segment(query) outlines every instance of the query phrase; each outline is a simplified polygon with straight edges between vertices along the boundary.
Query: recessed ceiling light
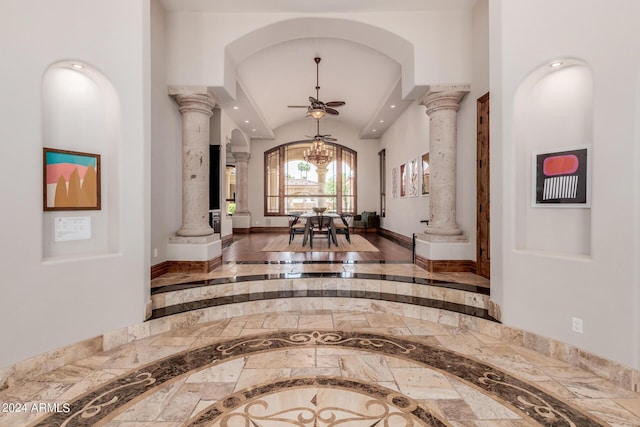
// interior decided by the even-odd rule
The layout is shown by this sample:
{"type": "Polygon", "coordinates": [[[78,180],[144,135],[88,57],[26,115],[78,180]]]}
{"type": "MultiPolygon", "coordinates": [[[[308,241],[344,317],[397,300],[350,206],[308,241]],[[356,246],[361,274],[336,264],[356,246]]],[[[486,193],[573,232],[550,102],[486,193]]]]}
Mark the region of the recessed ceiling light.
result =
{"type": "Polygon", "coordinates": [[[384,120],[382,119],[378,122],[383,123],[384,123],[384,120]]]}
{"type": "Polygon", "coordinates": [[[248,120],[243,121],[248,124],[249,123],[251,122],[248,120]]]}
{"type": "Polygon", "coordinates": [[[240,108],[237,106],[233,106],[234,111],[235,110],[238,110],[240,108]]]}
{"type": "Polygon", "coordinates": [[[396,107],[396,105],[390,105],[390,109],[391,107],[392,109],[396,107]]]}
{"type": "Polygon", "coordinates": [[[376,129],[372,129],[372,132],[376,132],[377,130],[376,129]]]}
{"type": "Polygon", "coordinates": [[[84,69],[84,65],[76,63],[72,64],[71,63],[71,67],[78,70],[84,69]]]}
{"type": "Polygon", "coordinates": [[[551,62],[550,67],[555,68],[559,67],[563,64],[562,63],[561,61],[557,61],[552,63],[551,62]]]}
{"type": "Polygon", "coordinates": [[[253,127],[252,132],[256,132],[256,129],[254,128],[253,127]]]}

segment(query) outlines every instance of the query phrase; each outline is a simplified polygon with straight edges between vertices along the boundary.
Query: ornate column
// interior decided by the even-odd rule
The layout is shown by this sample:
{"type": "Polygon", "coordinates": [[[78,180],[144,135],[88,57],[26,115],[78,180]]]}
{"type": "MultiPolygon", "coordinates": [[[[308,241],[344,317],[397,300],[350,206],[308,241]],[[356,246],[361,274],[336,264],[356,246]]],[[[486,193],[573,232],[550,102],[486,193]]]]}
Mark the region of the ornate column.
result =
{"type": "Polygon", "coordinates": [[[216,103],[215,99],[206,93],[190,93],[184,89],[171,94],[179,105],[179,110],[182,115],[182,227],[177,231],[177,235],[189,237],[213,235],[213,230],[209,225],[209,156],[210,118],[213,114],[212,110],[216,103]]]}
{"type": "Polygon", "coordinates": [[[236,161],[236,211],[234,215],[250,215],[248,208],[248,161],[250,157],[250,153],[246,152],[232,152],[233,155],[236,161]]]}
{"type": "Polygon", "coordinates": [[[429,117],[430,185],[430,221],[424,232],[429,235],[446,236],[455,236],[463,234],[456,222],[456,166],[457,158],[456,154],[457,138],[457,113],[462,99],[469,90],[467,86],[450,86],[446,87],[430,88],[429,92],[424,96],[420,103],[426,107],[426,113],[429,117]]]}

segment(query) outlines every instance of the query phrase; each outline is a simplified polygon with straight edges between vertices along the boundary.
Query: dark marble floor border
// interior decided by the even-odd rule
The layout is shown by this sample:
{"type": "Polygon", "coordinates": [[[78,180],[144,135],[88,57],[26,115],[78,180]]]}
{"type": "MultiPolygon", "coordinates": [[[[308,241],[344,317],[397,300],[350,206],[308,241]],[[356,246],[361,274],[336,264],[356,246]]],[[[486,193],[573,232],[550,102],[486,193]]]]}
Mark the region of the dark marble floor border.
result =
{"type": "MultiPolygon", "coordinates": [[[[206,427],[227,417],[235,416],[244,420],[248,425],[253,420],[248,410],[243,414],[237,413],[233,416],[233,411],[264,396],[277,393],[285,390],[311,388],[325,388],[349,390],[373,398],[378,407],[384,407],[393,406],[405,415],[409,415],[431,427],[447,427],[446,423],[430,410],[421,406],[413,399],[397,391],[373,383],[369,383],[338,377],[321,377],[300,377],[276,381],[248,388],[234,393],[200,411],[185,427],[206,427]]],[[[308,410],[304,411],[305,420],[313,421],[317,418],[322,419],[323,408],[318,408],[312,412],[308,410]]],[[[375,423],[370,425],[386,425],[389,420],[384,412],[382,416],[363,418],[375,423]]],[[[366,415],[350,413],[350,418],[357,422],[357,415],[366,415]]],[[[263,412],[267,409],[261,406],[263,412]]],[[[277,417],[283,417],[279,413],[277,417]]],[[[334,412],[332,408],[329,412],[334,412]]]]}
{"type": "Polygon", "coordinates": [[[463,304],[408,295],[372,291],[339,289],[327,290],[320,289],[314,290],[287,290],[239,294],[199,300],[177,304],[152,310],[151,320],[187,312],[214,307],[238,303],[291,298],[348,298],[395,302],[445,310],[496,322],[499,321],[488,314],[488,310],[463,304]]]}
{"type": "Polygon", "coordinates": [[[299,273],[283,273],[261,274],[237,276],[194,281],[170,285],[158,286],[151,288],[152,295],[180,290],[214,285],[246,282],[250,281],[271,280],[314,278],[360,279],[377,280],[383,280],[422,285],[427,285],[476,293],[484,295],[490,295],[490,289],[486,287],[482,286],[444,281],[410,276],[404,276],[384,274],[349,272],[301,272],[299,273]]]}
{"type": "Polygon", "coordinates": [[[280,331],[236,338],[194,349],[187,350],[141,367],[99,386],[69,403],[69,411],[50,414],[33,424],[40,427],[64,425],[68,427],[92,426],[111,417],[125,409],[143,396],[153,392],[166,383],[191,374],[212,364],[263,352],[316,346],[345,348],[381,354],[410,360],[457,378],[481,391],[486,395],[507,405],[518,413],[543,426],[552,427],[566,426],[603,427],[604,424],[583,410],[576,408],[539,388],[495,367],[472,359],[452,351],[423,342],[398,336],[352,331],[280,331]]]}

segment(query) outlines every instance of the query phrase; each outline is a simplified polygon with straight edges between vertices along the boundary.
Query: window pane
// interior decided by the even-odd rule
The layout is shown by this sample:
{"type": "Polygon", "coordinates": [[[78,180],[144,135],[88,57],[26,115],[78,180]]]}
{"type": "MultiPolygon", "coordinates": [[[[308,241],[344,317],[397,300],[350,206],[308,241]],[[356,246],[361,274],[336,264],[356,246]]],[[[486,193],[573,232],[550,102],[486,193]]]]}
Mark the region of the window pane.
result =
{"type": "Polygon", "coordinates": [[[292,212],[310,212],[312,207],[326,207],[328,211],[342,212],[344,209],[342,200],[345,195],[350,197],[348,213],[354,211],[354,204],[356,191],[355,176],[355,165],[356,153],[344,147],[325,143],[322,149],[329,153],[331,161],[317,165],[317,162],[304,160],[311,145],[307,143],[294,143],[277,147],[265,153],[265,213],[272,215],[282,215],[292,212]],[[342,159],[342,154],[347,152],[348,156],[346,164],[342,159]]]}

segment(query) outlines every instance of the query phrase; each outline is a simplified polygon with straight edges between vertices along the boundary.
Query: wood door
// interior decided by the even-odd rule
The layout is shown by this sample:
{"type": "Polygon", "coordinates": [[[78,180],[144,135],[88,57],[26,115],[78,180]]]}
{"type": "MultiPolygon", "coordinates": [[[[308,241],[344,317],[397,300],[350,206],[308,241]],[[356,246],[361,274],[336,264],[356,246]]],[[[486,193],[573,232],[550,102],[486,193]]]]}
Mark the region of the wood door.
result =
{"type": "Polygon", "coordinates": [[[490,178],[489,155],[489,93],[488,93],[477,99],[477,262],[477,274],[486,278],[490,278],[490,178]]]}

